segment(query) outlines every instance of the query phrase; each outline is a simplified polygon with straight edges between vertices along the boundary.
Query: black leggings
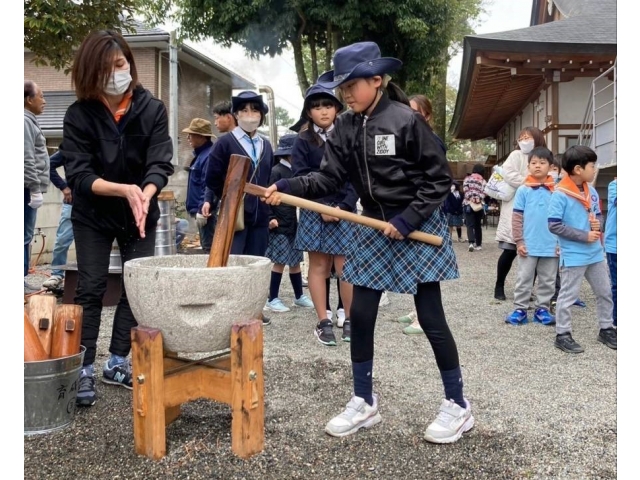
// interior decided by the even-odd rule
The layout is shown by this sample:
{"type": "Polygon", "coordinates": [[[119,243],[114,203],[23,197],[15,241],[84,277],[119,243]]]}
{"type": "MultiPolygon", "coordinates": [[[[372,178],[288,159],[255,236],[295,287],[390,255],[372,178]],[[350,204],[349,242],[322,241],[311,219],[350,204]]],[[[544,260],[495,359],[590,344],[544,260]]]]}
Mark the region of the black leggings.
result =
{"type": "Polygon", "coordinates": [[[467,214],[465,212],[465,220],[467,228],[467,232],[468,242],[477,246],[482,246],[482,222],[484,215],[484,211],[480,210],[477,212],[473,211],[469,206],[467,214]]]}
{"type": "Polygon", "coordinates": [[[517,256],[517,250],[504,249],[498,261],[497,266],[497,273],[496,286],[504,287],[504,283],[509,272],[512,266],[513,262],[517,256]]]}
{"type": "MultiPolygon", "coordinates": [[[[418,291],[414,298],[418,319],[432,347],[439,370],[447,371],[459,367],[459,359],[456,344],[452,334],[447,324],[443,308],[439,281],[418,284],[418,291]]],[[[372,360],[374,355],[374,332],[379,302],[382,292],[354,284],[350,320],[351,318],[351,360],[355,363],[366,362],[372,360]]]]}

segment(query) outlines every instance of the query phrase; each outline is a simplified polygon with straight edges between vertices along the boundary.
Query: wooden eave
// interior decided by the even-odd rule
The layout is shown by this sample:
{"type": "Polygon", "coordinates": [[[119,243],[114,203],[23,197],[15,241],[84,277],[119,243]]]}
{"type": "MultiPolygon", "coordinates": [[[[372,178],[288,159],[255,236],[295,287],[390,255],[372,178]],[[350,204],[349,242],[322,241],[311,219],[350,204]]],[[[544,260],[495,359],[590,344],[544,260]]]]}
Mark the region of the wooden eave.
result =
{"type": "Polygon", "coordinates": [[[487,138],[495,138],[500,129],[521,111],[547,85],[553,82],[561,82],[570,81],[578,77],[596,77],[612,65],[616,57],[615,53],[580,54],[564,53],[548,53],[489,51],[477,51],[473,63],[469,85],[465,104],[458,113],[457,123],[452,126],[454,138],[476,140],[487,138]]]}

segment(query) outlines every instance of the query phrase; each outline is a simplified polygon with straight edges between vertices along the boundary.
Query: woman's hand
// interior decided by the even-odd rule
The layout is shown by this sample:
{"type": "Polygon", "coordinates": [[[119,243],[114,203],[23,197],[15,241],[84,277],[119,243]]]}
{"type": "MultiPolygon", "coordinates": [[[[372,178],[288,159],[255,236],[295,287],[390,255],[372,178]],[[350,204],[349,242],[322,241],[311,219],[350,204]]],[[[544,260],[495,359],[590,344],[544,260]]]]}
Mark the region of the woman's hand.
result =
{"type": "Polygon", "coordinates": [[[264,197],[261,198],[261,200],[269,205],[273,205],[275,206],[280,205],[281,201],[280,195],[277,192],[277,186],[273,183],[265,192],[264,197]]]}
{"type": "MultiPolygon", "coordinates": [[[[146,221],[146,215],[148,212],[149,201],[138,185],[125,185],[125,197],[133,213],[135,222],[137,227],[140,228],[140,224],[143,217],[146,221]]],[[[144,238],[144,223],[143,225],[141,238],[144,238]]]]}
{"type": "Polygon", "coordinates": [[[271,229],[278,228],[279,224],[277,219],[271,219],[269,223],[268,228],[271,229]]]}
{"type": "Polygon", "coordinates": [[[387,223],[387,225],[384,231],[383,230],[384,235],[397,240],[402,240],[405,238],[400,233],[391,223],[387,223]]]}

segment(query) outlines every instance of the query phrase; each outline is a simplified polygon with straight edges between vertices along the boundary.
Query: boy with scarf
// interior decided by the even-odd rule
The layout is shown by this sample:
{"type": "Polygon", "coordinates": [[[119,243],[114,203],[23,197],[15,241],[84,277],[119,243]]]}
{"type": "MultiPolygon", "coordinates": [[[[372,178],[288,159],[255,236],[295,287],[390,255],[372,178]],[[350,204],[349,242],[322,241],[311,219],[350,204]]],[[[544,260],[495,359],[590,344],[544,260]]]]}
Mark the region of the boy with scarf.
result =
{"type": "Polygon", "coordinates": [[[583,278],[587,279],[596,297],[596,309],[600,330],[597,340],[613,349],[617,349],[617,334],[613,326],[613,306],[608,268],[604,258],[604,251],[601,241],[601,212],[599,206],[599,198],[595,188],[589,185],[595,178],[597,154],[587,146],[571,146],[562,156],[562,167],[568,173],[557,185],[551,199],[548,215],[549,231],[558,236],[561,252],[560,265],[562,282],[556,308],[556,333],[555,346],[568,353],[580,353],[585,350],[573,339],[571,333],[571,313],[570,308],[577,298],[583,278]]]}
{"type": "Polygon", "coordinates": [[[540,146],[533,149],[528,156],[528,165],[529,175],[518,189],[515,195],[512,218],[512,230],[513,238],[516,243],[518,258],[518,267],[514,298],[515,310],[505,318],[505,322],[512,325],[520,325],[528,323],[527,308],[529,304],[536,272],[538,277],[538,284],[533,321],[545,325],[555,325],[555,320],[549,311],[551,299],[554,292],[558,265],[557,239],[547,228],[547,211],[556,181],[549,174],[550,168],[554,161],[552,152],[545,147],[540,146]]]}

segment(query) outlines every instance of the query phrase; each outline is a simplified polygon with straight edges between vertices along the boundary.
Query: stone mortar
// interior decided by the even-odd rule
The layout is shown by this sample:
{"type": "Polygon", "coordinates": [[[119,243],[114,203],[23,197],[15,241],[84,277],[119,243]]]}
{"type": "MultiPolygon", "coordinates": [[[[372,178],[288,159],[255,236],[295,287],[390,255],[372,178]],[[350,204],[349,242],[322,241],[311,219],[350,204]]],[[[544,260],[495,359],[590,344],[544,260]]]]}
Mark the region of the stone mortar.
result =
{"type": "Polygon", "coordinates": [[[131,309],[139,325],[161,330],[165,348],[171,351],[185,353],[221,351],[230,347],[231,325],[238,321],[259,318],[266,299],[270,281],[271,261],[264,257],[230,255],[227,268],[206,268],[208,255],[169,255],[171,256],[148,257],[127,261],[124,266],[124,282],[131,309]]]}

